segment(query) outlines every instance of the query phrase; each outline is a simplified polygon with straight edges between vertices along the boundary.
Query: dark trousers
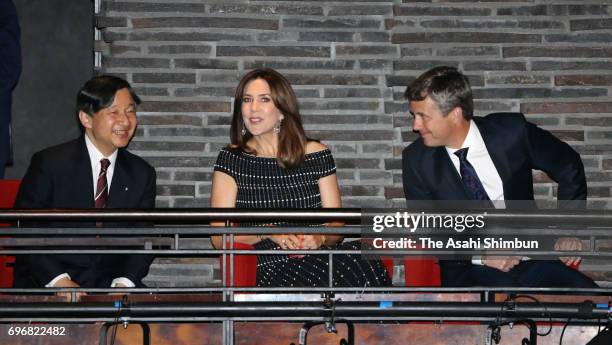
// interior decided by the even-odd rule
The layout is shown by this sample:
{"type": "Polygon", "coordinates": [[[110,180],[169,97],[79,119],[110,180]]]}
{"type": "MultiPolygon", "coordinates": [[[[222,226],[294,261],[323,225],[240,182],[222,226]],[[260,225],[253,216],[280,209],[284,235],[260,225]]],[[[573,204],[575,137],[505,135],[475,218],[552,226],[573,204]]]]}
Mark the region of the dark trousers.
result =
{"type": "Polygon", "coordinates": [[[532,260],[522,262],[507,272],[503,272],[497,269],[485,266],[476,265],[466,262],[441,262],[442,286],[482,286],[491,287],[495,286],[506,287],[563,287],[586,288],[597,288],[598,286],[588,277],[576,270],[566,266],[559,260],[552,261],[532,260]]]}

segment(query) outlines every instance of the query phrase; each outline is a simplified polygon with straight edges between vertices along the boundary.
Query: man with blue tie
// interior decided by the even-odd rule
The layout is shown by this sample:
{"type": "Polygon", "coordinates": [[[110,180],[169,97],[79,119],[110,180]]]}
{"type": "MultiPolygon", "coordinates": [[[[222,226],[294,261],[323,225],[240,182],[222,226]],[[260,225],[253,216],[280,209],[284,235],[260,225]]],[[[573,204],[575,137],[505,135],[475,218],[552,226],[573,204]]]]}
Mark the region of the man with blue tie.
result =
{"type": "MultiPolygon", "coordinates": [[[[571,147],[548,132],[526,121],[521,113],[497,113],[482,117],[474,117],[472,91],[467,77],[454,67],[435,67],[424,73],[408,86],[405,93],[413,119],[413,129],[421,137],[403,150],[402,164],[404,193],[407,200],[478,200],[491,206],[501,207],[510,200],[534,200],[532,169],[542,170],[558,183],[558,200],[585,200],[587,191],[583,164],[579,156],[571,147]]],[[[520,286],[543,287],[597,287],[592,280],[569,266],[579,262],[580,258],[564,258],[552,261],[532,260],[518,256],[503,257],[495,256],[485,256],[462,260],[440,260],[442,284],[446,286],[520,286]]],[[[580,248],[580,240],[573,238],[564,238],[555,243],[555,248],[561,250],[574,250],[580,248]]]]}
{"type": "MultiPolygon", "coordinates": [[[[77,94],[76,114],[84,132],[82,136],[71,141],[46,149],[34,154],[20,187],[15,204],[15,208],[155,208],[156,174],[154,169],[143,159],[125,150],[133,136],[137,125],[136,108],[140,101],[128,82],[115,76],[98,76],[87,81],[77,94]]],[[[22,288],[49,287],[73,287],[96,288],[119,287],[143,287],[141,280],[147,274],[153,257],[149,255],[71,254],[56,255],[23,255],[16,258],[14,286],[22,288]]],[[[86,225],[93,227],[100,224],[92,223],[86,225]]]]}

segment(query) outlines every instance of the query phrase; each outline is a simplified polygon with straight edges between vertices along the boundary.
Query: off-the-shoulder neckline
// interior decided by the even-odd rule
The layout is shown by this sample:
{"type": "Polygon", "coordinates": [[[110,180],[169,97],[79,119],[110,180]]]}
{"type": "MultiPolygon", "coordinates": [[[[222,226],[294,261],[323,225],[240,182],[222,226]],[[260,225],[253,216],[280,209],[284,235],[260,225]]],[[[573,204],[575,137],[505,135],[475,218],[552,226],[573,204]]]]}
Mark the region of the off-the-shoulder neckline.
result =
{"type": "MultiPolygon", "coordinates": [[[[249,157],[254,158],[270,160],[276,160],[276,157],[260,156],[255,155],[244,151],[239,151],[243,154],[249,157]]],[[[328,153],[331,150],[327,147],[321,150],[308,153],[305,154],[305,157],[309,157],[328,153]]],[[[233,151],[228,148],[226,148],[226,150],[231,151],[233,151]]]]}

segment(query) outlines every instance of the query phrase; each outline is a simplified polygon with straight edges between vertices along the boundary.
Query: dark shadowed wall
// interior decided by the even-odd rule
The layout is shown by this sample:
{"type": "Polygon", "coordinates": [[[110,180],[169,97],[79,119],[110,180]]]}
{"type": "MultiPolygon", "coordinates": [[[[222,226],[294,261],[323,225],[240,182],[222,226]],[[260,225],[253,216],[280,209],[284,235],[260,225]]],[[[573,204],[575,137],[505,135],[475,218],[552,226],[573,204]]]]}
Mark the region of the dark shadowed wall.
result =
{"type": "Polygon", "coordinates": [[[76,94],[81,85],[93,75],[93,0],[14,0],[18,12],[22,33],[21,41],[22,45],[23,71],[18,85],[13,94],[13,135],[15,166],[7,168],[7,178],[21,178],[25,172],[32,154],[46,147],[61,143],[77,136],[80,132],[74,111],[76,94]]]}

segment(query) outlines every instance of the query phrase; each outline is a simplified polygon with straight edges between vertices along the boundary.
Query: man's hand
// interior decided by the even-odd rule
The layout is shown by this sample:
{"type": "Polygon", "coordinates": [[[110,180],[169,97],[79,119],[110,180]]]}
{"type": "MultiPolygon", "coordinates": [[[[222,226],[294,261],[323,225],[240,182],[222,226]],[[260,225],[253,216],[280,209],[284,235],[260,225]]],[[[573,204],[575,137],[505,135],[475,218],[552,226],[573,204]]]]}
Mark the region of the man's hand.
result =
{"type": "MultiPolygon", "coordinates": [[[[84,292],[72,292],[62,291],[60,292],[56,292],[56,296],[64,297],[68,302],[78,302],[81,298],[87,294],[84,292]],[[72,298],[74,294],[74,301],[72,298]]],[[[75,282],[68,278],[64,277],[56,282],[53,287],[56,288],[79,288],[80,286],[75,282]]]]}
{"type": "MultiPolygon", "coordinates": [[[[554,249],[558,251],[580,251],[584,249],[582,242],[577,238],[572,238],[567,237],[563,238],[560,238],[555,242],[554,249]]],[[[559,258],[566,266],[572,266],[580,264],[581,258],[579,257],[561,257],[559,258]]]]}
{"type": "Polygon", "coordinates": [[[485,266],[492,267],[504,272],[507,272],[515,266],[519,264],[522,258],[518,256],[502,257],[504,256],[489,256],[487,257],[483,257],[482,261],[485,266]]]}

